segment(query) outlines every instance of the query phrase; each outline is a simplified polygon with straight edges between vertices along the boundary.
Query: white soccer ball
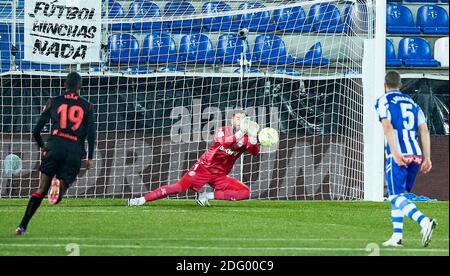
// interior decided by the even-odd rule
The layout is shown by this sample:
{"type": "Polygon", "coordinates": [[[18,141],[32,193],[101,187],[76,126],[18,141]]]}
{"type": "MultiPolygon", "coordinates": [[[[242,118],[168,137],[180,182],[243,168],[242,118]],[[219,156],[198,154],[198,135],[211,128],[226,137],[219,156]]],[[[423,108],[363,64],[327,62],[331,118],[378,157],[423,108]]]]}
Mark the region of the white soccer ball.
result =
{"type": "Polygon", "coordinates": [[[19,175],[22,169],[22,161],[20,157],[14,154],[9,154],[4,159],[2,168],[3,176],[8,177],[10,177],[19,175]]]}
{"type": "Polygon", "coordinates": [[[271,147],[279,142],[279,135],[277,131],[274,129],[269,127],[261,130],[258,135],[259,143],[260,141],[261,146],[266,147],[271,147]]]}

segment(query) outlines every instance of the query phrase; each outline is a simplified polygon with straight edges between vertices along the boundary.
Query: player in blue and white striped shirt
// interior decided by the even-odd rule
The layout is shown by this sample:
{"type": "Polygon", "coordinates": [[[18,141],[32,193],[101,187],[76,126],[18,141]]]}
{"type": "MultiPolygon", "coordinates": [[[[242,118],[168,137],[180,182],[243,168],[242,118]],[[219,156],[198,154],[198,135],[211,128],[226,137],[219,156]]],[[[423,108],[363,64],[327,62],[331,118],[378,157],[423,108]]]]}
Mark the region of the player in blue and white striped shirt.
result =
{"type": "Polygon", "coordinates": [[[432,165],[430,157],[430,138],[425,116],[421,109],[408,95],[404,94],[400,91],[402,85],[399,73],[395,71],[389,71],[385,77],[385,85],[386,93],[376,101],[375,107],[384,130],[386,146],[385,145],[386,161],[385,169],[386,181],[392,210],[391,212],[393,227],[393,234],[391,238],[382,244],[385,246],[403,246],[403,217],[406,216],[415,221],[421,226],[422,239],[422,243],[426,248],[431,240],[432,233],[437,224],[435,220],[429,218],[419,211],[417,207],[409,200],[403,194],[412,190],[416,176],[418,172],[427,173],[431,170],[432,165]],[[422,150],[418,142],[419,135],[422,145],[422,150]]]}

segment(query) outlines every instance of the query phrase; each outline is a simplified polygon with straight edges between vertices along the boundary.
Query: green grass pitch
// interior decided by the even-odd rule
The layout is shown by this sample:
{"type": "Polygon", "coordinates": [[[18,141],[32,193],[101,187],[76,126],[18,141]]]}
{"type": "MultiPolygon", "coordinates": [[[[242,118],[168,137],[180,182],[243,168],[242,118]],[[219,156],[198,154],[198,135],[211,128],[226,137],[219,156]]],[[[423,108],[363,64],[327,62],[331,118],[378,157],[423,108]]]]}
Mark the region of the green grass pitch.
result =
{"type": "Polygon", "coordinates": [[[316,201],[278,201],[256,200],[237,202],[213,201],[211,207],[203,208],[196,206],[195,200],[164,200],[137,207],[127,207],[124,200],[100,199],[65,199],[59,206],[48,206],[45,200],[31,222],[27,234],[19,237],[14,235],[14,231],[22,216],[28,200],[11,200],[1,199],[0,204],[0,255],[69,255],[72,243],[78,246],[80,255],[263,255],[368,255],[372,253],[382,255],[449,255],[449,234],[448,230],[449,210],[449,202],[420,203],[416,204],[425,214],[438,220],[439,224],[434,233],[430,247],[421,248],[419,226],[405,218],[404,236],[405,244],[403,248],[382,248],[381,243],[391,235],[390,208],[389,203],[316,201]]]}

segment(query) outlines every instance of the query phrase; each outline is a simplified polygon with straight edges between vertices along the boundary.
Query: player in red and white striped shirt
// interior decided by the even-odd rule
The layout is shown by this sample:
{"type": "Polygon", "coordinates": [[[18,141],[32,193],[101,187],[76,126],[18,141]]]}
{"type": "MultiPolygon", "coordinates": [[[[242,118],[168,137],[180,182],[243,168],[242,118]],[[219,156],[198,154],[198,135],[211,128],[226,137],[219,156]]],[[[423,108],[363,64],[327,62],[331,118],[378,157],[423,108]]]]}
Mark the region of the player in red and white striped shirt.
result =
{"type": "Polygon", "coordinates": [[[128,206],[142,205],[149,201],[157,200],[168,196],[186,191],[189,188],[198,193],[204,185],[209,184],[216,192],[200,194],[197,199],[197,203],[202,206],[209,205],[208,200],[214,199],[227,200],[244,200],[249,199],[250,191],[248,187],[240,181],[228,176],[237,159],[245,152],[255,155],[259,154],[259,148],[257,136],[259,128],[258,124],[252,121],[246,116],[244,111],[235,111],[232,120],[232,125],[219,128],[215,133],[212,145],[176,184],[170,185],[162,186],[140,198],[128,199],[128,206]]]}

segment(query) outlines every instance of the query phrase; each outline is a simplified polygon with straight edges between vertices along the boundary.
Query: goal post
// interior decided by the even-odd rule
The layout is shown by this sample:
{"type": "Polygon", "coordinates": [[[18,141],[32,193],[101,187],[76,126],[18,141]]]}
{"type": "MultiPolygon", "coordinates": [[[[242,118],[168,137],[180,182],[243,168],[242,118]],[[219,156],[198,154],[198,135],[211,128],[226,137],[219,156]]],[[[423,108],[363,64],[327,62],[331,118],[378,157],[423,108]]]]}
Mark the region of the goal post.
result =
{"type": "Polygon", "coordinates": [[[364,93],[364,165],[364,200],[371,201],[383,201],[384,189],[384,135],[381,124],[376,123],[378,119],[374,106],[375,101],[384,94],[385,59],[386,55],[386,0],[381,0],[367,4],[376,5],[372,9],[376,18],[373,38],[369,39],[365,42],[365,47],[363,68],[367,72],[363,72],[364,93]]]}
{"type": "MultiPolygon", "coordinates": [[[[94,104],[98,131],[94,170],[81,170],[79,177],[68,192],[69,197],[84,198],[123,198],[142,195],[160,186],[175,183],[210,145],[215,129],[229,123],[233,109],[243,109],[263,127],[272,127],[280,133],[280,142],[272,148],[262,150],[258,156],[245,155],[236,163],[230,176],[237,178],[250,187],[252,199],[341,200],[382,200],[382,142],[372,103],[382,91],[384,69],[384,28],[377,1],[348,0],[282,1],[186,1],[103,1],[101,62],[72,65],[36,63],[24,69],[20,52],[14,58],[4,50],[4,44],[14,43],[19,52],[32,45],[24,45],[21,35],[3,33],[1,26],[10,24],[7,18],[0,19],[1,44],[1,57],[16,63],[0,72],[1,161],[12,152],[23,160],[22,170],[18,175],[0,174],[0,198],[29,196],[38,186],[39,151],[32,138],[31,131],[45,102],[63,91],[64,78],[70,70],[78,70],[84,79],[80,94],[94,104]]],[[[24,21],[19,10],[13,19],[20,34],[24,21]]],[[[188,191],[173,198],[194,198],[194,192],[188,191]]],[[[50,134],[48,125],[44,134],[50,134]]]]}

